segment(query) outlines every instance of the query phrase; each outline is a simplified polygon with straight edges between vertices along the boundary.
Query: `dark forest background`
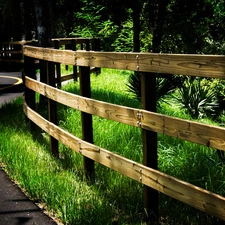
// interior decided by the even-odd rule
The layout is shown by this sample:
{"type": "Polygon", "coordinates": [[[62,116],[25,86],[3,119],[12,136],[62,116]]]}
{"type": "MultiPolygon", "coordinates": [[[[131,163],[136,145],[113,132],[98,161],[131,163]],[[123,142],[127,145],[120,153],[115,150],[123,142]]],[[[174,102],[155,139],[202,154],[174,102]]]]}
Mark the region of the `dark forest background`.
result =
{"type": "Polygon", "coordinates": [[[0,41],[21,40],[24,36],[29,41],[32,37],[32,31],[36,31],[36,38],[40,39],[42,34],[45,40],[38,42],[42,46],[47,45],[50,37],[97,37],[101,39],[101,48],[105,51],[132,51],[178,53],[211,54],[224,54],[225,49],[224,45],[225,33],[225,4],[223,0],[197,0],[193,1],[183,0],[134,0],[130,1],[126,0],[121,1],[117,0],[75,0],[77,1],[65,0],[48,1],[40,0],[0,0],[0,41]],[[45,28],[40,31],[40,27],[45,28]]]}

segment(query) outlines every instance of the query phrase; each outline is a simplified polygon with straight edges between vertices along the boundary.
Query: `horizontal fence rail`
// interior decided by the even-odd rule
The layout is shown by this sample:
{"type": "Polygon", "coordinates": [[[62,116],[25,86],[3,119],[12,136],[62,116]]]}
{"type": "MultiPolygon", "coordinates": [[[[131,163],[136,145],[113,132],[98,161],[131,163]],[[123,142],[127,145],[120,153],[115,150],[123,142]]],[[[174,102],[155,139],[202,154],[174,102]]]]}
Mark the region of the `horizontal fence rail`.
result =
{"type": "MultiPolygon", "coordinates": [[[[12,67],[17,67],[18,63],[20,65],[19,70],[22,70],[24,66],[23,47],[24,45],[28,45],[37,46],[38,42],[37,40],[23,40],[25,41],[20,41],[0,42],[0,61],[3,70],[7,69],[7,68],[16,70],[12,67]]],[[[72,51],[81,50],[91,50],[100,51],[100,44],[99,39],[95,38],[52,38],[51,41],[51,48],[57,49],[74,50],[72,51]]],[[[76,65],[73,66],[73,73],[61,76],[61,72],[60,63],[56,66],[57,75],[56,82],[59,89],[62,82],[73,79],[76,80],[79,75],[79,71],[76,65]]],[[[40,60],[36,60],[35,64],[36,68],[40,68],[40,60]]],[[[92,68],[92,71],[98,73],[100,72],[100,69],[92,68]]],[[[67,71],[68,69],[68,65],[65,65],[67,71]]]]}
{"type": "MultiPolygon", "coordinates": [[[[89,50],[99,50],[99,39],[89,38],[53,38],[52,40],[51,38],[52,47],[59,48],[63,45],[65,49],[76,50],[76,45],[77,45],[81,46],[77,49],[84,50],[86,50],[87,47],[89,50]],[[87,45],[86,46],[82,46],[85,45],[87,45]],[[58,47],[55,46],[57,45],[58,47]]],[[[8,42],[4,41],[0,41],[0,61],[13,60],[13,55],[23,55],[23,46],[26,45],[37,45],[37,40],[25,40],[23,41],[10,41],[8,42]]],[[[22,63],[25,61],[21,60],[20,62],[22,63]]]]}
{"type": "Polygon", "coordinates": [[[33,47],[29,46],[24,46],[24,54],[27,56],[32,57],[43,60],[71,65],[94,67],[136,71],[143,72],[162,73],[177,74],[195,76],[214,78],[218,78],[225,79],[225,56],[203,55],[190,55],[170,54],[144,53],[127,53],[105,52],[67,51],[33,47]]]}
{"type": "MultiPolygon", "coordinates": [[[[147,85],[154,81],[154,73],[178,74],[183,75],[225,79],[225,56],[201,55],[162,54],[144,53],[123,53],[109,52],[60,50],[48,48],[39,48],[25,45],[23,50],[26,57],[32,60],[41,60],[46,61],[49,66],[53,64],[61,63],[67,65],[80,66],[80,75],[81,95],[74,95],[58,89],[54,87],[54,82],[46,84],[31,79],[29,72],[32,72],[32,64],[30,70],[28,69],[25,78],[25,85],[28,91],[25,96],[28,101],[24,101],[24,112],[31,121],[39,126],[53,138],[61,142],[88,159],[96,161],[141,183],[153,190],[161,192],[189,205],[219,218],[225,221],[225,198],[183,181],[163,173],[157,170],[157,164],[155,154],[157,138],[153,135],[159,133],[213,148],[225,151],[225,128],[205,124],[173,117],[154,112],[154,107],[150,110],[146,103],[147,97],[147,85]],[[142,100],[143,109],[139,109],[122,106],[96,100],[90,97],[90,67],[138,71],[141,75],[142,93],[146,94],[142,100]],[[138,127],[142,130],[144,163],[141,164],[123,157],[93,144],[92,129],[92,114],[97,116],[133,126],[138,127]],[[83,140],[78,138],[57,126],[51,119],[55,117],[56,112],[49,108],[51,115],[47,121],[35,111],[35,99],[33,93],[39,93],[47,98],[50,103],[59,103],[75,109],[81,111],[82,118],[83,140]],[[149,163],[148,158],[146,161],[146,155],[153,157],[153,162],[149,163]],[[33,103],[29,102],[31,94],[33,97],[33,103]],[[150,138],[153,145],[148,144],[150,138]]],[[[152,192],[149,196],[153,197],[158,192],[152,192]]],[[[55,73],[48,73],[48,76],[55,76],[55,73]]],[[[151,104],[156,104],[152,100],[151,104]]]]}
{"type": "Polygon", "coordinates": [[[14,41],[10,42],[0,42],[0,63],[13,63],[22,64],[24,63],[23,56],[23,47],[25,44],[29,44],[33,42],[31,41],[14,41]]]}
{"type": "MultiPolygon", "coordinates": [[[[76,137],[40,116],[40,115],[31,109],[24,102],[24,111],[28,118],[36,124],[46,132],[70,148],[79,153],[99,163],[133,179],[154,189],[172,197],[187,204],[196,208],[204,212],[209,213],[225,221],[225,198],[188,183],[180,180],[173,177],[152,169],[136,162],[128,159],[104,149],[84,141],[76,137]]],[[[60,103],[65,103],[65,100],[60,103]]]]}
{"type": "Polygon", "coordinates": [[[54,88],[45,84],[34,80],[26,76],[25,83],[26,87],[47,97],[57,102],[78,110],[107,119],[142,128],[174,137],[200,144],[210,147],[222,150],[225,150],[225,128],[194,122],[187,120],[177,118],[144,110],[126,107],[108,103],[92,99],[87,98],[77,95],[71,94],[67,92],[54,88]]]}

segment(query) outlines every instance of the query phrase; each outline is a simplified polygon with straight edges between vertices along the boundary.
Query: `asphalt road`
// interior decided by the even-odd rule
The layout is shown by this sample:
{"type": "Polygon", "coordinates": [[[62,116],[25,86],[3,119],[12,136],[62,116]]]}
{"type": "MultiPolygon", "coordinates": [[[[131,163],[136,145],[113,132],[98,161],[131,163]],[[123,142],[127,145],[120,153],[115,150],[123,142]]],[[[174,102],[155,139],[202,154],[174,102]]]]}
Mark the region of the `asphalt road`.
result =
{"type": "Polygon", "coordinates": [[[0,108],[2,104],[7,103],[13,100],[18,97],[23,95],[22,75],[22,73],[20,72],[12,72],[8,73],[0,72],[0,108]]]}
{"type": "Polygon", "coordinates": [[[45,214],[43,212],[36,204],[27,198],[27,197],[15,183],[11,181],[6,173],[0,168],[0,225],[54,225],[58,224],[45,214]]]}
{"type": "MultiPolygon", "coordinates": [[[[12,181],[9,178],[5,171],[0,167],[0,225],[58,225],[55,221],[44,213],[34,202],[30,200],[16,184],[12,181]]],[[[5,103],[7,103],[18,97],[23,95],[23,90],[24,88],[21,82],[22,73],[4,73],[0,72],[0,107],[5,103]]]]}

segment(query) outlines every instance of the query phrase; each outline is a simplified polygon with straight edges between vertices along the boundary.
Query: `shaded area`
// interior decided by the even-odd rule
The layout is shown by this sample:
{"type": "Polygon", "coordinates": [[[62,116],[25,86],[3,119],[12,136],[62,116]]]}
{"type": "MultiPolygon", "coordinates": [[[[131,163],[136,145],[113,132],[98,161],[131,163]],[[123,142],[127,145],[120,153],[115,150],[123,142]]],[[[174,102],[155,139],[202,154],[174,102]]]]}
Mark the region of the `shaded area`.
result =
{"type": "MultiPolygon", "coordinates": [[[[40,225],[46,224],[44,225],[57,224],[54,221],[41,211],[41,209],[34,203],[28,199],[24,193],[20,190],[16,184],[12,182],[4,171],[0,167],[0,224],[9,225],[31,225],[35,224],[40,225]]],[[[20,79],[23,75],[20,73],[0,73],[0,107],[5,103],[10,102],[16,98],[23,95],[24,88],[22,83],[20,79]]]]}
{"type": "Polygon", "coordinates": [[[24,225],[22,224],[31,225],[35,224],[40,225],[38,224],[43,225],[43,224],[48,225],[52,224],[50,225],[57,224],[54,221],[41,211],[41,209],[34,203],[28,199],[15,183],[12,182],[7,175],[1,168],[0,171],[0,224],[9,225],[24,225]]]}

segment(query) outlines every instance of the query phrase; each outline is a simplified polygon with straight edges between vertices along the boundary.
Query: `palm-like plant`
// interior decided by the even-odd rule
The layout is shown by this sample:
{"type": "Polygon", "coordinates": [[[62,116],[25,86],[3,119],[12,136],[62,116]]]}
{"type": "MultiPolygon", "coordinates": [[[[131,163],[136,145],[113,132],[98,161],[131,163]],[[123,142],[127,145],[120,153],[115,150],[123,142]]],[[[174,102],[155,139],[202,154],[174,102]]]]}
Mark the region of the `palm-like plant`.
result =
{"type": "Polygon", "coordinates": [[[197,118],[205,116],[213,118],[217,117],[219,114],[219,104],[216,90],[212,89],[210,86],[210,81],[206,82],[202,82],[205,80],[198,78],[194,79],[188,78],[184,83],[178,90],[177,95],[175,95],[175,98],[178,102],[193,118],[197,118]]]}
{"type": "MultiPolygon", "coordinates": [[[[156,99],[158,104],[161,101],[163,101],[163,98],[167,95],[173,92],[176,88],[181,86],[184,81],[185,78],[180,76],[172,75],[174,76],[163,74],[158,74],[156,78],[156,99]]],[[[136,99],[141,100],[141,82],[140,73],[134,73],[129,76],[127,87],[128,87],[128,91],[132,93],[136,99]]]]}

